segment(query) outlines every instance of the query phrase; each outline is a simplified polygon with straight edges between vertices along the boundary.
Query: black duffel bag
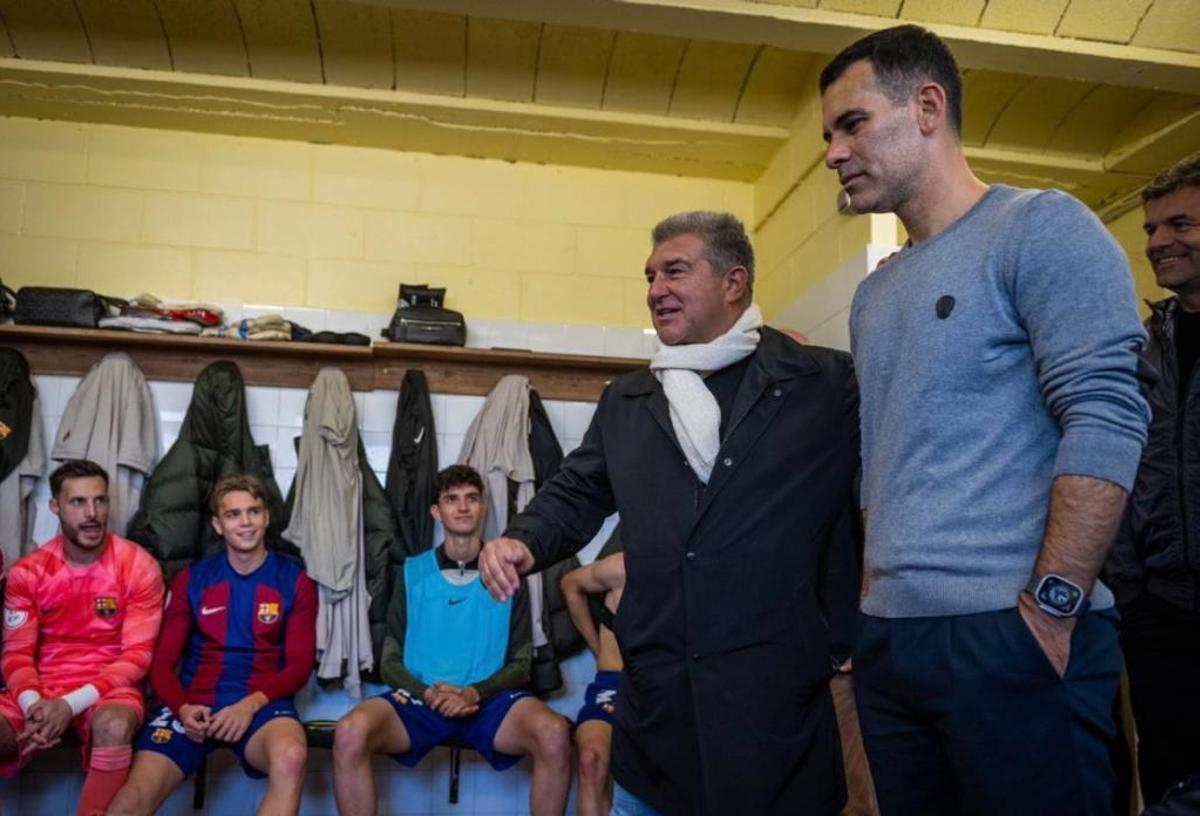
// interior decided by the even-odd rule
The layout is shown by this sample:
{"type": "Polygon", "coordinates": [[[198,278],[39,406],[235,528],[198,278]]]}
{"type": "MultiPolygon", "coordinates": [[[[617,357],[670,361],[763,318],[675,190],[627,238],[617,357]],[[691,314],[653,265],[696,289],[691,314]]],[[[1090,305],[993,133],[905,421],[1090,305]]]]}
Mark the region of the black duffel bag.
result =
{"type": "Polygon", "coordinates": [[[23,287],[17,291],[13,319],[16,324],[96,328],[100,318],[105,316],[107,310],[102,298],[91,290],[51,287],[23,287]]]}
{"type": "Polygon", "coordinates": [[[466,341],[466,327],[463,315],[459,312],[444,308],[442,304],[445,293],[445,288],[432,288],[425,285],[415,285],[401,284],[395,313],[388,327],[383,330],[382,336],[394,342],[417,343],[456,346],[464,346],[466,341]]]}

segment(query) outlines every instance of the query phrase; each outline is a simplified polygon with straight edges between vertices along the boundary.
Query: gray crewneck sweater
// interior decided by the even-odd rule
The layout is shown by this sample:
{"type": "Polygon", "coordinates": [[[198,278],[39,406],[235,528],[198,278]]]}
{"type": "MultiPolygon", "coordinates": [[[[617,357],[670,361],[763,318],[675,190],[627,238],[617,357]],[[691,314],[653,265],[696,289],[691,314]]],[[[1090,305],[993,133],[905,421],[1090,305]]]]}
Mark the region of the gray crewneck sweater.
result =
{"type": "MultiPolygon", "coordinates": [[[[1136,381],[1137,356],[1145,341],[1125,254],[1095,216],[1074,198],[1055,191],[1020,190],[995,184],[968,213],[929,240],[905,249],[859,284],[851,310],[851,341],[861,388],[864,506],[869,511],[865,563],[869,587],[862,611],[877,617],[906,617],[965,614],[1011,608],[1029,578],[1043,538],[1052,479],[1060,474],[1089,476],[1132,487],[1150,413],[1136,381]]],[[[1094,608],[1111,606],[1112,594],[1098,582],[1091,596],[1094,608]]]]}

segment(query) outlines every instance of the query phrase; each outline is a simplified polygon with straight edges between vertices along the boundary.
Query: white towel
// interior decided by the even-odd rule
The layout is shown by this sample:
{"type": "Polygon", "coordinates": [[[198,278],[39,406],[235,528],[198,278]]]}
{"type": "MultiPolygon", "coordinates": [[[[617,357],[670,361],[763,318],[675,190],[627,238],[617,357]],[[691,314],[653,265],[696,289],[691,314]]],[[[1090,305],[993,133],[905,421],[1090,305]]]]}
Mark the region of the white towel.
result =
{"type": "Polygon", "coordinates": [[[699,344],[664,345],[651,359],[650,367],[662,385],[669,404],[672,426],[689,464],[702,483],[707,484],[720,446],[719,432],[721,416],[718,403],[703,381],[700,374],[719,370],[738,362],[754,352],[760,339],[759,329],[763,324],[761,310],[752,303],[726,333],[707,343],[699,344]]]}

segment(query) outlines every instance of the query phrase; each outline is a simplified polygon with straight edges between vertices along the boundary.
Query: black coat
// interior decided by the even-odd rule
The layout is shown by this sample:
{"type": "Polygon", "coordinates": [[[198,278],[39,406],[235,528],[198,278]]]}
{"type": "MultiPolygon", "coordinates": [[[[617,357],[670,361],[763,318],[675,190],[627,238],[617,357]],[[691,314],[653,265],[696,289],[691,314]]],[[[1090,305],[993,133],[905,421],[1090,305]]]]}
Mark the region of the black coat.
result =
{"type": "Polygon", "coordinates": [[[1104,576],[1123,608],[1145,590],[1177,607],[1200,613],[1200,376],[1193,375],[1182,409],[1179,400],[1180,387],[1174,330],[1177,301],[1172,297],[1154,304],[1147,325],[1149,340],[1142,353],[1143,380],[1150,379],[1147,396],[1152,412],[1147,442],[1143,449],[1139,469],[1117,540],[1106,564],[1104,576]]]}
{"type": "Polygon", "coordinates": [[[128,537],[146,548],[162,566],[167,584],[181,567],[224,548],[223,539],[212,529],[209,502],[214,484],[225,475],[244,474],[256,477],[265,486],[270,522],[265,536],[268,549],[287,551],[291,546],[283,544],[281,534],[285,520],[283,502],[272,470],[268,446],[256,444],[251,434],[241,373],[235,362],[217,361],[207,366],[196,379],[189,407],[177,439],[144,484],[139,509],[129,524],[128,537]]]}
{"type": "Polygon", "coordinates": [[[36,392],[27,360],[17,349],[0,348],[0,481],[4,480],[26,458],[30,438],[36,392]]]}
{"type": "MultiPolygon", "coordinates": [[[[559,664],[568,657],[581,651],[587,645],[571,620],[560,584],[565,574],[580,566],[579,558],[571,557],[548,566],[542,573],[542,590],[541,625],[548,642],[535,650],[531,669],[530,688],[536,695],[545,696],[562,687],[562,677],[559,664]]],[[[539,490],[561,467],[563,452],[540,397],[535,389],[531,388],[529,410],[530,423],[529,448],[534,467],[535,489],[539,490]]],[[[515,515],[516,483],[509,480],[510,516],[515,515]]]]}
{"type": "Polygon", "coordinates": [[[437,498],[434,494],[434,481],[438,471],[437,437],[427,380],[424,373],[418,369],[408,369],[405,373],[399,394],[390,455],[386,473],[386,492],[402,535],[389,555],[392,565],[400,565],[405,557],[426,551],[432,547],[434,524],[429,511],[437,498]]]}
{"type": "MultiPolygon", "coordinates": [[[[858,395],[849,356],[841,352],[799,345],[766,327],[741,384],[709,485],[702,485],[689,468],[675,438],[662,388],[647,368],[624,375],[606,387],[583,442],[507,531],[528,544],[536,557],[536,569],[571,554],[591,539],[608,513],[620,511],[627,580],[614,626],[625,664],[616,713],[613,765],[618,782],[667,814],[836,814],[846,799],[839,744],[828,685],[833,658],[828,627],[830,599],[821,597],[829,551],[853,553],[853,485],[859,465],[858,395]]],[[[833,601],[841,609],[858,602],[851,592],[833,601]]]]}

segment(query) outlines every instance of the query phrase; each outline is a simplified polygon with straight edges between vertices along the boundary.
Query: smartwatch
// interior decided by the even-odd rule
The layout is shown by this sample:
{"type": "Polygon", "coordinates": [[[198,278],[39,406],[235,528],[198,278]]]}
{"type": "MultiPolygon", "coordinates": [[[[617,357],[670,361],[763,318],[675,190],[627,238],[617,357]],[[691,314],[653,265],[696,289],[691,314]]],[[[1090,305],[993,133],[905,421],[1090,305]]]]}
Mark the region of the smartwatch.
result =
{"type": "Polygon", "coordinates": [[[1040,576],[1034,573],[1024,590],[1030,593],[1041,610],[1053,616],[1062,618],[1075,617],[1082,617],[1088,610],[1090,603],[1082,587],[1070,580],[1057,574],[1050,573],[1040,576]]]}

